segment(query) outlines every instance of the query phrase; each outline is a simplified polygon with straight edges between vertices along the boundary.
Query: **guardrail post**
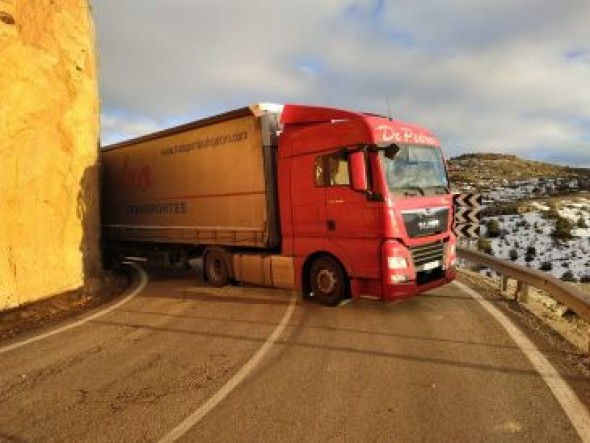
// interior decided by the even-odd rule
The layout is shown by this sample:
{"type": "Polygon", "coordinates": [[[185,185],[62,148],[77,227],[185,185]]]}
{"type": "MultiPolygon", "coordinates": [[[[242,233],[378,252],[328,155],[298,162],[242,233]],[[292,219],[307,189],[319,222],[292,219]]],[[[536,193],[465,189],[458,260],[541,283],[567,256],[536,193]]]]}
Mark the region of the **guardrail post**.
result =
{"type": "Polygon", "coordinates": [[[516,298],[520,303],[525,303],[528,301],[529,293],[529,285],[521,281],[517,281],[516,298]]]}
{"type": "Polygon", "coordinates": [[[500,290],[502,294],[505,294],[507,292],[508,286],[508,277],[504,275],[501,275],[500,278],[500,290]]]}

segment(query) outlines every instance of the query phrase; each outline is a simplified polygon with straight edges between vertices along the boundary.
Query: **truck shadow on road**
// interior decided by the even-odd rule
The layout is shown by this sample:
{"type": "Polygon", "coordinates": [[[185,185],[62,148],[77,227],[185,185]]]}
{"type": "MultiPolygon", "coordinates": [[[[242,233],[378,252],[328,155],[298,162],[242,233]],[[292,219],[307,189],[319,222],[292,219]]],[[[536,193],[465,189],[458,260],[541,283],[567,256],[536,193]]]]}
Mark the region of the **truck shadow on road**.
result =
{"type": "MultiPolygon", "coordinates": [[[[308,343],[300,341],[283,340],[274,343],[278,346],[287,345],[291,348],[311,349],[321,351],[328,351],[352,354],[363,356],[379,357],[405,361],[418,362],[430,365],[448,366],[487,372],[536,377],[540,376],[535,369],[526,369],[496,366],[482,363],[455,361],[447,359],[413,355],[391,352],[324,344],[308,343]]],[[[266,341],[266,337],[260,338],[255,338],[209,331],[200,331],[189,329],[160,327],[133,323],[123,323],[101,320],[91,322],[96,324],[120,327],[135,330],[141,329],[156,332],[174,333],[202,337],[228,339],[240,341],[254,342],[262,344],[266,341]]],[[[585,376],[563,376],[564,379],[575,381],[589,381],[585,376]]],[[[422,341],[423,337],[410,337],[422,341]]],[[[505,346],[489,345],[488,346],[501,348],[505,346]]],[[[517,347],[514,352],[521,352],[517,347]]]]}
{"type": "MultiPolygon", "coordinates": [[[[337,333],[346,333],[388,338],[438,342],[471,346],[504,349],[520,349],[515,345],[492,344],[483,342],[452,339],[427,336],[410,335],[401,333],[397,333],[341,327],[319,326],[307,325],[305,329],[337,333]]],[[[208,322],[212,322],[238,324],[246,324],[266,326],[276,326],[276,322],[266,321],[258,321],[246,319],[179,314],[172,314],[153,311],[149,311],[125,309],[119,309],[118,312],[135,315],[144,316],[160,317],[208,322]]],[[[541,349],[545,354],[566,355],[574,354],[573,353],[551,349],[541,349]]],[[[297,323],[292,322],[287,326],[295,327],[297,323]]]]}
{"type": "MultiPolygon", "coordinates": [[[[298,310],[303,309],[287,327],[287,337],[279,340],[274,344],[284,352],[295,352],[299,349],[326,351],[357,355],[361,357],[377,357],[400,361],[407,361],[449,367],[453,367],[486,372],[535,377],[540,376],[536,370],[516,367],[517,362],[521,359],[515,358],[515,367],[501,366],[480,362],[455,360],[448,358],[429,356],[427,352],[422,355],[354,346],[312,342],[302,337],[303,333],[319,331],[338,335],[338,341],[348,340],[358,344],[354,337],[360,335],[391,338],[397,340],[409,340],[427,344],[437,343],[451,345],[454,352],[469,356],[471,350],[475,347],[491,348],[520,355],[521,351],[517,346],[426,336],[412,335],[394,332],[389,332],[340,327],[323,326],[310,324],[313,319],[314,311],[318,309],[327,309],[316,305],[298,302],[298,310]],[[467,347],[462,353],[460,347],[467,347]]],[[[242,323],[265,326],[276,326],[276,323],[270,322],[207,316],[172,314],[131,310],[120,310],[131,315],[144,316],[143,321],[119,321],[93,320],[93,324],[154,332],[170,333],[202,338],[217,339],[228,339],[244,342],[265,343],[267,336],[255,337],[223,332],[223,328],[218,323],[242,323]],[[184,327],[155,326],[144,322],[145,316],[168,317],[175,319],[196,320],[197,324],[184,327]]],[[[565,375],[564,378],[574,381],[589,381],[585,376],[565,375]]],[[[556,353],[556,350],[545,350],[546,353],[556,353]]],[[[418,352],[418,346],[412,348],[418,352]]],[[[366,343],[372,343],[369,339],[366,343]]]]}

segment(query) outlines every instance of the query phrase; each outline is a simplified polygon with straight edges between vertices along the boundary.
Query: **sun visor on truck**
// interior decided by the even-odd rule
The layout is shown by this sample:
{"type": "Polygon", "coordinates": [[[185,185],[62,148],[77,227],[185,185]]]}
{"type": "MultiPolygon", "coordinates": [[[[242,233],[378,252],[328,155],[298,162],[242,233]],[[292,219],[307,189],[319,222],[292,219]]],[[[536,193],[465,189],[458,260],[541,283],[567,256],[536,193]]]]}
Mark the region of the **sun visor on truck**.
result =
{"type": "Polygon", "coordinates": [[[281,124],[303,124],[329,122],[335,120],[346,120],[361,119],[365,116],[359,113],[332,108],[309,106],[292,104],[288,104],[283,106],[283,111],[281,115],[281,124]]]}

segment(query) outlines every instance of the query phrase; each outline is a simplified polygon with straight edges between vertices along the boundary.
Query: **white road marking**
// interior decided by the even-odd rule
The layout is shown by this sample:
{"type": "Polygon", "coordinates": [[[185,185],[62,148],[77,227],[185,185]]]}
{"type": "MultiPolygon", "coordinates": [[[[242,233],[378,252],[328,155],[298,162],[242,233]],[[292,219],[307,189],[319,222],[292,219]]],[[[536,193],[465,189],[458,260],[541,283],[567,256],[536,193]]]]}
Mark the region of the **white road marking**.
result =
{"type": "Polygon", "coordinates": [[[214,408],[232,392],[253,370],[265,356],[283,332],[291,317],[294,311],[296,299],[295,293],[292,293],[289,305],[281,321],[263,345],[259,349],[230,380],[194,412],[159,441],[159,443],[166,443],[173,442],[185,435],[190,429],[198,423],[214,408]]]}
{"type": "Polygon", "coordinates": [[[579,435],[582,441],[590,443],[590,416],[585,406],[579,399],[569,386],[553,366],[523,332],[518,329],[501,311],[475,291],[456,281],[453,284],[460,288],[464,292],[472,297],[481,304],[484,309],[504,328],[526,356],[547,385],[550,389],[579,435]]]}
{"type": "Polygon", "coordinates": [[[132,263],[127,263],[135,269],[139,273],[140,281],[137,287],[121,300],[113,305],[101,311],[75,322],[34,337],[0,348],[0,354],[19,348],[26,345],[77,327],[102,316],[116,309],[130,300],[142,292],[148,281],[147,275],[143,269],[132,263]]]}

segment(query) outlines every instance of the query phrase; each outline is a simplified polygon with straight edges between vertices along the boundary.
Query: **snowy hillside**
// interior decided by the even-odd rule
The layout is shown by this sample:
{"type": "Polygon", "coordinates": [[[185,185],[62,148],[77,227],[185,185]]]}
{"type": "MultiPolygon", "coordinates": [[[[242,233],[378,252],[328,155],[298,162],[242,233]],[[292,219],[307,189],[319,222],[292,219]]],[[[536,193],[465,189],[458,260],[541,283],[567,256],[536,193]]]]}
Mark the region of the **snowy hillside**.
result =
{"type": "MultiPolygon", "coordinates": [[[[573,200],[562,200],[557,208],[557,214],[571,222],[571,239],[555,239],[556,219],[549,217],[549,206],[541,203],[531,202],[532,211],[523,214],[488,217],[483,221],[484,225],[491,220],[497,220],[499,227],[499,237],[489,238],[492,247],[493,255],[499,258],[510,260],[522,265],[550,272],[554,277],[568,279],[572,281],[590,280],[590,198],[577,198],[573,200]],[[568,271],[572,271],[569,275],[565,275],[568,271]]],[[[483,234],[491,234],[484,227],[483,234]]]]}

